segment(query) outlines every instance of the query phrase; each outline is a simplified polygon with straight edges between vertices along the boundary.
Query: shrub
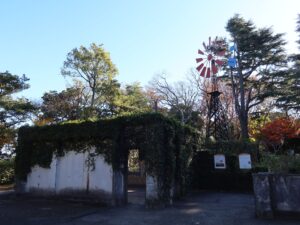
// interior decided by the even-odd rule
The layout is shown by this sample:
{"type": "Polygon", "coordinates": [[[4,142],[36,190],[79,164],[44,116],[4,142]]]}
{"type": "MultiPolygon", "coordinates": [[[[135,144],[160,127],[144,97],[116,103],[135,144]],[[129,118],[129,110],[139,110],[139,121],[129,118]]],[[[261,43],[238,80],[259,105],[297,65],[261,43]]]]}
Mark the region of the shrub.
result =
{"type": "Polygon", "coordinates": [[[9,160],[4,159],[0,159],[0,184],[9,184],[13,183],[14,179],[14,159],[7,159],[9,160]]]}
{"type": "Polygon", "coordinates": [[[284,155],[268,154],[264,154],[261,159],[259,165],[258,163],[257,167],[267,168],[269,172],[291,173],[300,173],[300,156],[298,155],[284,155]]]}

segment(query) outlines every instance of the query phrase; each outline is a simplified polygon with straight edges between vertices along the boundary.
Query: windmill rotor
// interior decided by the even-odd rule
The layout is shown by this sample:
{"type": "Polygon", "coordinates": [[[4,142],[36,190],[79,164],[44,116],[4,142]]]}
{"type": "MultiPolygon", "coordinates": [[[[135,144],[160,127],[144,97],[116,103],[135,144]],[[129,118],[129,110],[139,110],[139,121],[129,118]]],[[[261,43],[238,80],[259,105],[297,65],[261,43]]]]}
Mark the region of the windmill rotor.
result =
{"type": "Polygon", "coordinates": [[[218,72],[220,67],[225,63],[224,56],[226,52],[226,45],[224,40],[217,37],[213,40],[209,36],[209,40],[207,45],[204,41],[202,44],[203,46],[203,50],[198,49],[198,54],[200,55],[196,60],[197,63],[201,63],[196,68],[200,75],[201,76],[205,78],[209,78],[214,75],[215,77],[218,72]]]}

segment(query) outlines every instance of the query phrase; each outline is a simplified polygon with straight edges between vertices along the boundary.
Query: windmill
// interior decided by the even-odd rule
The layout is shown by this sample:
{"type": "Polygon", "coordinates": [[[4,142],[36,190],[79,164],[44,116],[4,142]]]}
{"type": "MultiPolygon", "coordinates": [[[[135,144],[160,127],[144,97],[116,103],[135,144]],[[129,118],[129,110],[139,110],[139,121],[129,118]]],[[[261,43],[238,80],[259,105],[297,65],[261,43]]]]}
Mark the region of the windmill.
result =
{"type": "Polygon", "coordinates": [[[209,141],[210,138],[214,138],[216,141],[225,140],[229,140],[229,131],[228,120],[221,103],[219,98],[222,93],[218,91],[218,74],[221,66],[223,66],[226,62],[225,53],[226,55],[226,44],[225,40],[217,37],[213,40],[209,37],[208,45],[203,41],[203,50],[198,50],[198,54],[200,55],[196,60],[197,63],[201,63],[196,68],[202,78],[210,80],[211,86],[211,91],[207,93],[209,96],[208,114],[207,118],[206,137],[206,141],[209,141]]]}

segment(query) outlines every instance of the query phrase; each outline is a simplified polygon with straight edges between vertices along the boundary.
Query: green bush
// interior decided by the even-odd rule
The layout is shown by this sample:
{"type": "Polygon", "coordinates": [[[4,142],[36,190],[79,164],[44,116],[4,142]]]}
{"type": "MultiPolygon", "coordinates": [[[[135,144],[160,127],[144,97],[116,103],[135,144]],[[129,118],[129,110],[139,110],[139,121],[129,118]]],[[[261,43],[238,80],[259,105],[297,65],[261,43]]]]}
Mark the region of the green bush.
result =
{"type": "Polygon", "coordinates": [[[0,184],[9,184],[13,183],[14,179],[14,159],[4,160],[5,159],[0,159],[0,184]]]}
{"type": "Polygon", "coordinates": [[[269,172],[284,173],[300,173],[300,156],[298,155],[279,155],[268,153],[270,154],[264,154],[261,159],[259,164],[256,166],[262,168],[267,168],[269,172]]]}
{"type": "Polygon", "coordinates": [[[202,147],[202,149],[206,149],[214,153],[221,153],[233,155],[236,155],[240,153],[247,153],[252,154],[257,152],[258,150],[258,144],[255,142],[251,142],[247,140],[242,141],[238,140],[230,140],[226,141],[222,140],[221,141],[215,142],[216,143],[212,142],[205,143],[202,147]]]}

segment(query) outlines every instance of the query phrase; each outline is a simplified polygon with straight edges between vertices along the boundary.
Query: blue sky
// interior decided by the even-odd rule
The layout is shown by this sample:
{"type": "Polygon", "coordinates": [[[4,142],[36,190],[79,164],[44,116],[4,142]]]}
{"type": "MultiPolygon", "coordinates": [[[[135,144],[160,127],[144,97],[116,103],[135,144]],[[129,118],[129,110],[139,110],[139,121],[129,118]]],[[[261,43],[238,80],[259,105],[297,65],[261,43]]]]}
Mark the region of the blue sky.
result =
{"type": "Polygon", "coordinates": [[[81,45],[88,46],[92,43],[104,44],[104,48],[111,53],[111,57],[119,70],[118,80],[123,84],[138,81],[144,86],[156,73],[167,72],[169,80],[182,80],[190,68],[196,66],[195,61],[198,49],[203,41],[207,41],[209,36],[228,36],[224,28],[229,18],[238,13],[247,19],[251,19],[259,27],[272,27],[276,33],[286,33],[285,37],[288,42],[287,48],[288,52],[298,52],[296,43],[297,35],[295,31],[297,15],[300,11],[300,0],[258,0],[246,1],[238,0],[216,1],[188,0],[184,1],[174,0],[131,0],[121,1],[87,0],[83,1],[73,0],[3,0],[0,4],[0,25],[1,29],[0,42],[0,71],[8,71],[19,75],[26,74],[30,79],[31,88],[21,93],[26,97],[37,101],[48,90],[63,90],[66,86],[66,82],[60,74],[60,69],[67,54],[70,50],[81,45]]]}

